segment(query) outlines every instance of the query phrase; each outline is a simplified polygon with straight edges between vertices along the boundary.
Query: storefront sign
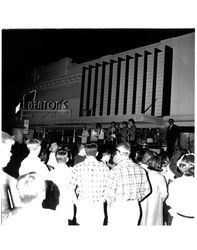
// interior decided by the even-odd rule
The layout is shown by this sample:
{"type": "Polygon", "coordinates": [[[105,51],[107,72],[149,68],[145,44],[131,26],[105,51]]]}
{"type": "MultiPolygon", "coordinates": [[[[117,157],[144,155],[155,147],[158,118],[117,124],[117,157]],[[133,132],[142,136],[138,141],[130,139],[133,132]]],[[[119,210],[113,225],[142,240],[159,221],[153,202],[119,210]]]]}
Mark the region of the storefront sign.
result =
{"type": "Polygon", "coordinates": [[[27,107],[26,105],[25,109],[30,110],[67,110],[68,108],[67,104],[68,102],[69,101],[62,100],[60,101],[28,101],[27,103],[27,107]]]}
{"type": "Polygon", "coordinates": [[[59,101],[49,100],[35,100],[36,98],[36,90],[34,90],[28,93],[29,94],[24,94],[23,97],[23,109],[26,110],[67,110],[68,108],[67,103],[69,102],[63,99],[59,101]]]}

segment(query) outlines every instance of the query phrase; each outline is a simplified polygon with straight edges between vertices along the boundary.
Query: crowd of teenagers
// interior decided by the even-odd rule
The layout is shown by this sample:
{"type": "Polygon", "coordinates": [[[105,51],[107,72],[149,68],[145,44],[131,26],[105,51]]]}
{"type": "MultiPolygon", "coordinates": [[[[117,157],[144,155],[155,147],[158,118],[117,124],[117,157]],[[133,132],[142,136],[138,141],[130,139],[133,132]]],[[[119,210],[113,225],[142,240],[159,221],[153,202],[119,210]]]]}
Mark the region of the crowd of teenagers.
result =
{"type": "Polygon", "coordinates": [[[85,126],[81,136],[81,143],[77,145],[68,145],[62,142],[54,141],[49,143],[33,138],[27,140],[19,145],[9,133],[1,132],[1,201],[2,205],[1,216],[1,224],[8,228],[35,224],[40,227],[48,228],[55,227],[63,227],[72,225],[89,226],[99,226],[103,225],[117,227],[123,226],[170,225],[194,225],[196,210],[194,205],[195,189],[194,167],[195,163],[194,154],[177,147],[170,157],[167,151],[161,150],[159,154],[147,148],[135,146],[135,124],[131,118],[130,125],[125,122],[118,132],[120,136],[118,141],[115,125],[113,122],[108,130],[104,133],[100,124],[96,127],[98,135],[88,133],[85,126]],[[88,136],[92,137],[87,141],[88,136]]]}

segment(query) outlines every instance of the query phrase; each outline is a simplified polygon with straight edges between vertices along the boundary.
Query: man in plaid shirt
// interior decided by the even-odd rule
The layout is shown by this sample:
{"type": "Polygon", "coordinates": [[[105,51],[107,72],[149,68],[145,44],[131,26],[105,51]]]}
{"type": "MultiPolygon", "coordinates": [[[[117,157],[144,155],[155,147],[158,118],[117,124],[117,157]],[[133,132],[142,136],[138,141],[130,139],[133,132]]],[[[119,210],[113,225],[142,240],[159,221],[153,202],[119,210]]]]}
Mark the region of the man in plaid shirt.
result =
{"type": "Polygon", "coordinates": [[[116,153],[113,159],[116,165],[111,171],[107,182],[107,186],[105,192],[105,197],[107,201],[108,205],[108,221],[110,226],[115,226],[119,225],[123,226],[130,225],[137,225],[140,217],[140,211],[139,202],[149,195],[151,191],[150,184],[145,170],[136,164],[129,158],[130,154],[130,145],[126,142],[117,145],[116,149],[116,153]]]}
{"type": "Polygon", "coordinates": [[[97,149],[97,144],[94,143],[90,144],[85,145],[86,158],[82,163],[76,164],[73,168],[70,185],[69,186],[74,196],[73,202],[77,205],[77,221],[80,225],[84,226],[93,225],[103,225],[104,219],[104,211],[103,207],[104,199],[104,191],[106,187],[106,182],[109,174],[109,170],[107,166],[101,162],[97,161],[96,156],[98,152],[97,149]]]}

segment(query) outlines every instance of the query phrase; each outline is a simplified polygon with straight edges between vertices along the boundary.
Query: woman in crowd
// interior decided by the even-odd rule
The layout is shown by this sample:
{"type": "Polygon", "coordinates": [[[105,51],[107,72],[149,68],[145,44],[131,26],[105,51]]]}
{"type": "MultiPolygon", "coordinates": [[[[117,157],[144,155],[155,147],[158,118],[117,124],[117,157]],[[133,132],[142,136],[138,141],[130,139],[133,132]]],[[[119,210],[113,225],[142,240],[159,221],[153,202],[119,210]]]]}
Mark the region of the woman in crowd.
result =
{"type": "Polygon", "coordinates": [[[51,169],[55,168],[57,164],[57,163],[56,159],[55,154],[59,148],[59,144],[58,146],[57,142],[52,142],[54,143],[51,143],[49,150],[50,151],[49,158],[47,164],[48,168],[51,169]]]}
{"type": "Polygon", "coordinates": [[[69,160],[68,153],[66,150],[58,149],[55,155],[57,163],[57,165],[55,169],[51,171],[51,178],[54,183],[58,186],[60,192],[59,203],[57,208],[61,213],[61,215],[65,218],[69,219],[72,218],[73,214],[71,199],[68,189],[69,181],[70,183],[71,173],[71,168],[68,167],[67,163],[69,160]]]}
{"type": "Polygon", "coordinates": [[[160,160],[158,156],[153,156],[146,162],[147,166],[147,171],[152,190],[151,194],[141,202],[142,212],[142,216],[141,220],[140,225],[163,225],[163,203],[167,196],[167,185],[165,179],[165,177],[159,172],[161,171],[160,160]]]}
{"type": "MultiPolygon", "coordinates": [[[[173,172],[170,170],[169,165],[170,161],[168,155],[163,153],[164,154],[160,155],[161,162],[161,166],[162,170],[161,173],[165,178],[166,179],[167,187],[169,187],[169,184],[173,181],[175,176],[173,172]]],[[[172,217],[169,212],[170,207],[166,204],[166,201],[164,201],[163,208],[163,215],[164,225],[171,225],[172,217]]]]}
{"type": "Polygon", "coordinates": [[[81,139],[81,144],[86,144],[88,141],[88,139],[90,135],[86,126],[85,124],[82,129],[82,133],[81,136],[79,136],[81,139]]]}
{"type": "Polygon", "coordinates": [[[178,160],[177,165],[182,174],[182,177],[178,178],[175,179],[169,186],[169,196],[166,202],[171,208],[169,212],[170,212],[173,217],[172,224],[177,226],[194,225],[194,219],[196,215],[195,199],[196,195],[196,182],[194,177],[194,173],[195,159],[194,154],[189,153],[191,154],[186,154],[184,155],[178,160]]]}

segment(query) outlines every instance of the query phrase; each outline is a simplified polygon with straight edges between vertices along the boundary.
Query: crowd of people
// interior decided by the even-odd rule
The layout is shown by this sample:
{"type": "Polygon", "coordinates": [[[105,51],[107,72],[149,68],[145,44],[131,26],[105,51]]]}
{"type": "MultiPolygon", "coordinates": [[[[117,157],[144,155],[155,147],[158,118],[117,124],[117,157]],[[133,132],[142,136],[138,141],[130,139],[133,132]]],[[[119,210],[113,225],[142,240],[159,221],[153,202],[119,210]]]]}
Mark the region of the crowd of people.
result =
{"type": "Polygon", "coordinates": [[[117,129],[116,123],[112,122],[109,129],[104,131],[100,123],[96,124],[96,128],[89,133],[84,125],[80,144],[76,147],[55,141],[48,143],[34,138],[24,141],[23,150],[14,150],[16,143],[13,137],[3,131],[1,135],[2,156],[1,161],[1,199],[2,203],[1,220],[3,226],[9,227],[31,223],[50,228],[50,224],[62,228],[69,225],[92,226],[100,226],[104,225],[115,227],[123,226],[170,225],[179,225],[183,223],[193,225],[196,212],[194,204],[195,189],[194,172],[195,158],[194,154],[179,148],[172,152],[172,142],[170,146],[170,155],[162,149],[159,154],[147,148],[136,147],[136,128],[134,120],[130,118],[129,122],[123,122],[121,128],[117,129]],[[21,160],[15,162],[16,157],[21,160]]]}

